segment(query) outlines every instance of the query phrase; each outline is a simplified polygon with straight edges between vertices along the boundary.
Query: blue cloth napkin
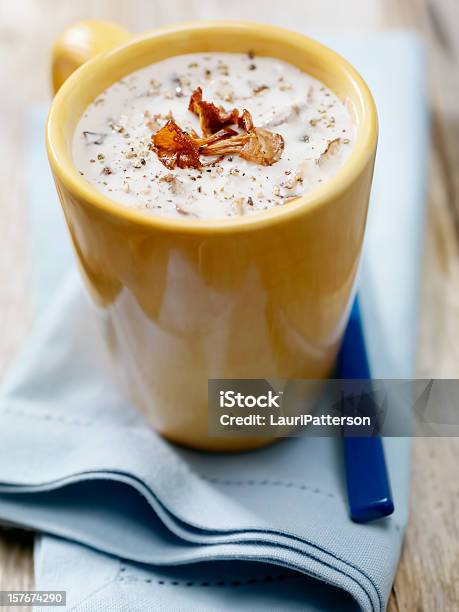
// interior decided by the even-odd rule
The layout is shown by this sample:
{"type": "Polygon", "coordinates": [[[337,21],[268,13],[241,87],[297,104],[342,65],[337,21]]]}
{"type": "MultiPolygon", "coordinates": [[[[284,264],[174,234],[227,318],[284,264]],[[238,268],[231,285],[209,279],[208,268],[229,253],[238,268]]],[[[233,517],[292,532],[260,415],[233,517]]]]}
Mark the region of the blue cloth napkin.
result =
{"type": "MultiPolygon", "coordinates": [[[[44,116],[41,111],[32,115],[30,130],[30,209],[34,247],[36,324],[30,340],[3,385],[0,398],[0,519],[7,523],[26,526],[46,533],[38,541],[35,557],[37,589],[66,589],[68,609],[109,611],[148,610],[355,610],[381,611],[385,608],[396,569],[406,522],[409,479],[409,443],[403,439],[384,440],[396,508],[392,517],[366,526],[349,521],[344,485],[341,443],[337,438],[294,438],[254,452],[231,456],[199,453],[174,447],[152,433],[138,413],[114,390],[104,364],[106,358],[68,248],[66,232],[47,167],[42,141],[44,116]]],[[[376,377],[408,377],[414,372],[416,312],[418,295],[420,240],[423,226],[425,159],[427,135],[422,56],[417,40],[408,33],[390,33],[363,40],[323,39],[349,58],[360,69],[375,94],[381,122],[380,146],[360,286],[371,367],[376,377]]]]}

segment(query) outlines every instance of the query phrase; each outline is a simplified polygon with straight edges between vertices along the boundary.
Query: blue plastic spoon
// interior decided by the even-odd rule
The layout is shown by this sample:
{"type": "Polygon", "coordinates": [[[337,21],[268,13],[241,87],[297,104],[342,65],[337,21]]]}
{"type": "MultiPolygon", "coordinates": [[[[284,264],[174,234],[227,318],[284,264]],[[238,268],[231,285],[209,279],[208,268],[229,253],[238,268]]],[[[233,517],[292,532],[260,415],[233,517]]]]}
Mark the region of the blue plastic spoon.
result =
{"type": "MultiPolygon", "coordinates": [[[[379,435],[356,437],[347,436],[344,430],[343,440],[347,491],[351,517],[353,521],[362,523],[380,519],[393,513],[394,507],[382,441],[379,435]]],[[[358,299],[354,304],[345,334],[338,361],[340,377],[347,380],[358,379],[371,379],[365,344],[358,299]]]]}

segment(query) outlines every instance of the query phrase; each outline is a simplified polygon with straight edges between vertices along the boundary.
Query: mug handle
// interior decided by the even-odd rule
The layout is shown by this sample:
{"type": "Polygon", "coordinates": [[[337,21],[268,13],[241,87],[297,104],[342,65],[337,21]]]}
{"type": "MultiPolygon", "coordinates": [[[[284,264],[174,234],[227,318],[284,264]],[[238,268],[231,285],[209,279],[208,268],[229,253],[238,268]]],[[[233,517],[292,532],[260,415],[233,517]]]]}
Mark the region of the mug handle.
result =
{"type": "Polygon", "coordinates": [[[71,26],[64,30],[54,43],[52,49],[51,74],[53,90],[55,94],[69,75],[84,63],[99,53],[110,50],[128,40],[132,36],[129,32],[115,23],[97,20],[85,20],[71,26]]]}

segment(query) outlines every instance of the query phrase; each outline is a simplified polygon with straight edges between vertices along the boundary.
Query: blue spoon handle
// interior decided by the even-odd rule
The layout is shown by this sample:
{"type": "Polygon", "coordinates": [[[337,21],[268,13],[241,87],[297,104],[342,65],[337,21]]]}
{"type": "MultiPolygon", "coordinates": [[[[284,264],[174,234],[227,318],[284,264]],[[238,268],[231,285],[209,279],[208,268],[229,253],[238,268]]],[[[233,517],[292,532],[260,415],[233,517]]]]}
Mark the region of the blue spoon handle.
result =
{"type": "MultiPolygon", "coordinates": [[[[356,522],[367,522],[379,519],[393,513],[394,507],[382,441],[379,436],[363,437],[351,437],[344,435],[343,442],[347,490],[349,507],[352,520],[356,522]]],[[[358,301],[356,300],[352,311],[339,356],[339,362],[340,378],[345,379],[371,379],[371,375],[367,357],[358,301]]]]}
{"type": "Polygon", "coordinates": [[[380,437],[366,437],[356,438],[344,437],[344,449],[347,489],[351,517],[354,522],[368,522],[382,518],[393,513],[394,508],[382,442],[380,437]]]}

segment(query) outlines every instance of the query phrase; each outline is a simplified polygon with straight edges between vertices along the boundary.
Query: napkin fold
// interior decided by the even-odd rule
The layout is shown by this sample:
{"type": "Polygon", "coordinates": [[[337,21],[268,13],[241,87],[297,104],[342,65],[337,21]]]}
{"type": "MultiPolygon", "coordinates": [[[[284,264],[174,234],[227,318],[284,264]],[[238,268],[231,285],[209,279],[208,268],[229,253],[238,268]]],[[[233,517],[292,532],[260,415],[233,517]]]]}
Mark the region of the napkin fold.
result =
{"type": "MultiPolygon", "coordinates": [[[[106,355],[74,268],[42,145],[43,112],[32,115],[30,154],[30,206],[36,270],[35,299],[37,318],[32,335],[0,391],[0,520],[42,531],[35,555],[37,588],[67,590],[67,606],[73,610],[261,610],[385,610],[406,525],[409,476],[409,443],[395,438],[384,440],[396,510],[392,517],[362,526],[349,521],[339,438],[293,438],[256,451],[237,455],[206,454],[174,447],[151,431],[142,418],[115,390],[105,367],[106,355]]],[[[410,377],[414,371],[415,331],[421,237],[423,225],[425,157],[427,135],[422,56],[417,40],[409,33],[391,33],[362,40],[326,39],[360,69],[375,94],[381,122],[381,135],[360,286],[371,367],[375,377],[410,377]]]]}

